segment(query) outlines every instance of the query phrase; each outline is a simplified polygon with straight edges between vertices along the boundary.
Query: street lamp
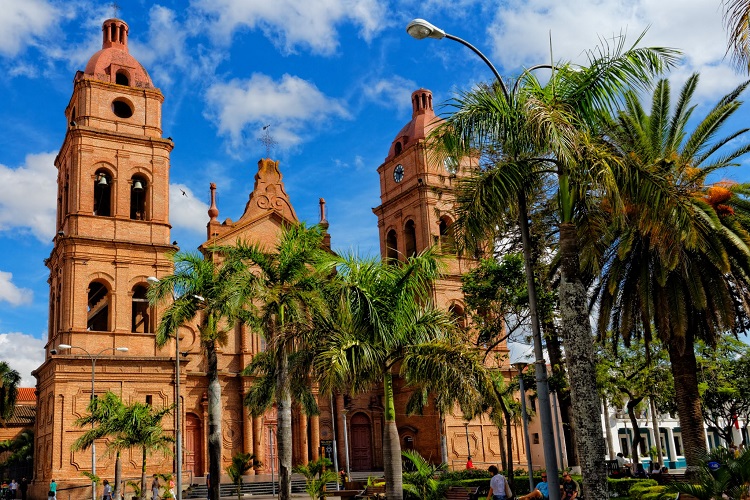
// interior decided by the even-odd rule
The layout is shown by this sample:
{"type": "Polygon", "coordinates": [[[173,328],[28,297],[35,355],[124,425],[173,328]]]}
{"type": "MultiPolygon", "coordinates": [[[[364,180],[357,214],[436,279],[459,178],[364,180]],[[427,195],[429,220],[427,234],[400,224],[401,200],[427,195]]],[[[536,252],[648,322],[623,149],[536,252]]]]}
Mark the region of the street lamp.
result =
{"type": "MultiPolygon", "coordinates": [[[[180,398],[181,394],[180,387],[180,361],[179,338],[179,332],[176,332],[175,337],[175,425],[175,467],[176,483],[175,500],[182,500],[182,442],[181,419],[180,398]]],[[[151,285],[155,285],[161,282],[158,278],[151,276],[146,281],[151,285]]],[[[172,297],[174,302],[176,298],[172,289],[172,297]]],[[[204,301],[201,297],[200,302],[204,301]]]]}
{"type": "Polygon", "coordinates": [[[342,411],[343,419],[344,442],[345,446],[345,463],[346,477],[350,477],[350,472],[349,449],[348,438],[347,419],[347,415],[348,411],[345,407],[342,411]]]}
{"type": "MultiPolygon", "coordinates": [[[[531,312],[531,323],[535,362],[535,375],[545,463],[545,467],[548,474],[548,481],[551,500],[559,500],[559,482],[558,471],[554,440],[554,434],[546,365],[544,357],[540,325],[536,305],[536,294],[532,293],[535,288],[534,275],[529,263],[529,258],[531,250],[529,238],[528,221],[525,216],[519,216],[519,223],[521,232],[525,264],[525,271],[529,293],[529,308],[531,312]]],[[[408,24],[406,29],[409,35],[417,39],[433,38],[438,39],[447,38],[462,44],[470,49],[481,58],[492,71],[501,90],[506,100],[510,101],[518,88],[518,80],[510,93],[502,78],[488,58],[470,43],[458,37],[451,35],[422,19],[415,19],[408,24]]],[[[530,67],[524,73],[544,68],[551,69],[551,65],[543,64],[530,67]]],[[[519,195],[519,205],[523,205],[520,214],[525,214],[525,197],[519,195]]]]}
{"type": "Polygon", "coordinates": [[[533,468],[532,464],[530,442],[528,428],[528,415],[526,405],[526,396],[523,378],[523,371],[527,364],[527,363],[518,361],[512,365],[519,371],[519,378],[521,405],[521,409],[526,452],[530,491],[534,491],[533,468]]]}
{"type": "MultiPolygon", "coordinates": [[[[67,344],[58,344],[57,351],[64,350],[78,349],[84,351],[91,361],[92,365],[91,376],[91,396],[90,400],[93,401],[95,394],[95,373],[96,361],[103,353],[111,351],[128,352],[128,347],[113,347],[105,348],[94,354],[90,353],[87,349],[79,346],[74,346],[67,344]]],[[[92,442],[91,447],[91,470],[92,476],[96,476],[96,459],[95,442],[92,442]]],[[[92,480],[92,500],[97,500],[97,487],[96,482],[92,480]]],[[[92,421],[92,427],[95,425],[92,421]]]]}

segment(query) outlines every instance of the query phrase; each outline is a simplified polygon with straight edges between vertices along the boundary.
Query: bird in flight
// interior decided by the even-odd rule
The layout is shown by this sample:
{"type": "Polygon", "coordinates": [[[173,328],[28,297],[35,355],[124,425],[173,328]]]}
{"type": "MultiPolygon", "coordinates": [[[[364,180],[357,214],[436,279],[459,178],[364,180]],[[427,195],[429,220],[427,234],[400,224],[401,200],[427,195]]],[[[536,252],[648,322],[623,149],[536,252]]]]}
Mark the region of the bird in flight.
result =
{"type": "Polygon", "coordinates": [[[187,197],[187,195],[186,191],[180,188],[180,190],[182,193],[182,195],[187,197]]]}

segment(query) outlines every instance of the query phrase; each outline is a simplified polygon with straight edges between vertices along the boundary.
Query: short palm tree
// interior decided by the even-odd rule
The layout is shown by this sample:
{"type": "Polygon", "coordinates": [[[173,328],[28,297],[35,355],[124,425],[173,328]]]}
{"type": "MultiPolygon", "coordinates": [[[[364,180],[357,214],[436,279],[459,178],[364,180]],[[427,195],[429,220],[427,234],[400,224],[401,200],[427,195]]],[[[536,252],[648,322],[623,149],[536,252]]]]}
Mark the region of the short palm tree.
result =
{"type": "Polygon", "coordinates": [[[448,312],[437,309],[431,301],[431,286],[440,274],[438,262],[431,251],[426,251],[399,265],[390,265],[374,259],[362,259],[352,256],[339,258],[334,289],[331,294],[335,306],[330,317],[320,322],[319,329],[311,333],[314,340],[307,343],[316,350],[313,365],[322,395],[347,390],[355,393],[371,390],[374,384],[383,383],[384,426],[383,431],[383,456],[387,498],[397,500],[403,499],[400,439],[397,428],[394,394],[394,376],[400,376],[406,384],[419,390],[427,387],[436,394],[454,394],[462,407],[474,407],[480,398],[480,385],[486,381],[486,372],[477,353],[469,350],[464,339],[457,335],[448,312]]]}
{"type": "MultiPolygon", "coordinates": [[[[75,423],[78,427],[85,428],[91,427],[73,443],[72,450],[87,450],[96,440],[107,437],[117,437],[122,431],[125,406],[120,397],[109,391],[104,396],[93,398],[90,402],[88,408],[88,415],[77,419],[75,423]]],[[[116,455],[114,481],[114,498],[120,498],[120,493],[122,477],[121,448],[114,449],[116,455]]]]}
{"type": "Polygon", "coordinates": [[[725,97],[698,122],[692,132],[687,129],[694,107],[691,103],[699,78],[694,74],[685,84],[672,114],[669,81],[661,80],[654,91],[650,115],[645,112],[635,94],[628,94],[626,111],[620,114],[610,132],[610,137],[629,167],[643,175],[665,180],[665,188],[652,191],[633,177],[620,182],[626,206],[626,223],[614,226],[595,295],[599,306],[599,333],[611,329],[626,340],[635,335],[643,335],[646,341],[657,338],[667,345],[675,384],[676,399],[688,468],[696,468],[707,450],[700,404],[694,343],[699,338],[711,343],[722,333],[740,331],[750,310],[750,206],[747,202],[747,186],[709,185],[705,178],[735,164],[750,150],[749,145],[736,145],[749,129],[724,133],[721,128],[740,107],[739,97],[746,83],[725,97]]]}
{"type": "Polygon", "coordinates": [[[331,461],[324,457],[320,457],[319,459],[294,467],[294,472],[303,475],[306,481],[305,490],[309,495],[311,500],[319,500],[325,498],[326,486],[327,484],[338,481],[338,474],[332,467],[331,461]]]}
{"type": "Polygon", "coordinates": [[[249,453],[237,452],[232,458],[232,464],[226,468],[226,471],[232,481],[235,485],[238,500],[241,500],[242,496],[243,475],[258,463],[254,454],[249,453]]]}
{"type": "Polygon", "coordinates": [[[140,496],[141,500],[146,499],[146,477],[147,455],[157,452],[161,452],[168,455],[172,454],[171,444],[174,443],[174,437],[165,433],[162,424],[163,417],[171,413],[173,406],[157,409],[148,404],[136,402],[124,408],[121,421],[122,428],[120,434],[115,437],[109,446],[115,449],[140,448],[142,457],[140,496]]]}
{"type": "Polygon", "coordinates": [[[240,241],[236,246],[217,249],[231,266],[241,270],[233,275],[228,282],[229,288],[225,298],[241,320],[264,337],[267,343],[267,351],[273,358],[275,379],[273,400],[277,406],[278,423],[277,438],[279,467],[280,499],[287,500],[291,495],[292,453],[292,378],[290,374],[290,357],[298,350],[300,339],[314,327],[314,318],[325,314],[326,304],[322,294],[322,289],[332,270],[332,255],[323,249],[324,229],[320,226],[307,227],[303,223],[284,227],[275,246],[269,249],[256,244],[251,246],[240,241]]]}
{"type": "Polygon", "coordinates": [[[435,465],[429,462],[417,452],[413,450],[406,450],[401,453],[403,458],[407,459],[413,470],[404,473],[404,486],[405,498],[408,500],[442,500],[444,497],[440,489],[439,474],[447,470],[448,467],[446,463],[435,465]]]}
{"type": "Polygon", "coordinates": [[[161,348],[171,339],[175,337],[182,326],[197,319],[201,342],[206,361],[205,371],[208,384],[208,440],[209,472],[212,479],[209,488],[211,500],[218,500],[221,474],[222,448],[221,415],[222,415],[221,386],[219,379],[217,348],[227,342],[227,328],[231,325],[226,321],[233,317],[229,302],[225,300],[227,283],[235,270],[230,266],[218,263],[197,253],[178,253],[173,256],[175,268],[174,274],[163,278],[149,287],[148,296],[152,304],[171,301],[161,316],[156,333],[156,345],[161,348]]]}
{"type": "Polygon", "coordinates": [[[9,418],[13,415],[17,396],[17,392],[21,379],[20,373],[11,368],[7,362],[3,361],[0,364],[0,423],[4,423],[9,418]]]}

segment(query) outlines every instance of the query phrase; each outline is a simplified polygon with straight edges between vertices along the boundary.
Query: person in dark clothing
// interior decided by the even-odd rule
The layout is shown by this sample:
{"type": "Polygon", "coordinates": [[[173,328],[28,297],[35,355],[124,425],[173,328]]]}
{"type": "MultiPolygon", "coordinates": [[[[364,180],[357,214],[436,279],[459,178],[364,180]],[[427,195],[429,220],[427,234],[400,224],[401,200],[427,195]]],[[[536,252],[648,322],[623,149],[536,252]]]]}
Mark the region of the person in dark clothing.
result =
{"type": "Polygon", "coordinates": [[[21,493],[21,500],[27,500],[27,494],[29,482],[28,481],[24,476],[19,484],[19,489],[21,493]]]}

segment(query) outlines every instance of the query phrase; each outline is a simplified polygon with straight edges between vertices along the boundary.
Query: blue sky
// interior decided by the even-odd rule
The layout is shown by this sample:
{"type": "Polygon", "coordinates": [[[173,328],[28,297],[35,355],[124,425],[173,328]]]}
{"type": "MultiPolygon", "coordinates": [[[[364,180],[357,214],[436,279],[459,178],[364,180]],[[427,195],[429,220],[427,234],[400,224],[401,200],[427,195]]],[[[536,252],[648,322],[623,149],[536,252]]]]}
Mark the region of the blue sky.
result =
{"type": "MultiPolygon", "coordinates": [[[[632,40],[650,25],[644,44],[677,47],[685,53],[684,63],[672,73],[675,89],[693,70],[702,72],[699,96],[703,103],[712,103],[743,79],[723,58],[726,44],[719,0],[599,0],[510,0],[212,0],[170,1],[120,0],[117,15],[130,25],[130,52],[144,65],[165,96],[162,130],[176,142],[171,159],[171,235],[185,251],[195,249],[205,238],[210,181],[218,184],[219,220],[239,218],[251,189],[258,159],[266,153],[258,139],[267,123],[278,145],[271,154],[280,161],[287,191],[301,220],[318,221],[318,197],[327,199],[334,248],[370,253],[379,252],[376,219],[370,209],[380,204],[377,172],[397,131],[410,119],[410,92],[422,86],[433,91],[435,104],[445,102],[455,91],[492,78],[485,65],[465,48],[448,40],[412,40],[404,30],[409,20],[419,16],[473,43],[491,58],[503,76],[513,77],[526,66],[550,60],[550,33],[554,59],[584,62],[584,52],[608,37],[626,30],[632,40]]],[[[55,220],[56,174],[53,162],[66,130],[64,111],[71,94],[74,75],[101,46],[101,22],[114,15],[112,4],[79,0],[3,0],[0,12],[0,132],[0,344],[0,357],[22,373],[24,385],[34,385],[29,371],[40,364],[46,331],[48,287],[43,259],[49,255],[55,220]]],[[[747,181],[747,170],[739,169],[724,177],[747,181]]]]}

